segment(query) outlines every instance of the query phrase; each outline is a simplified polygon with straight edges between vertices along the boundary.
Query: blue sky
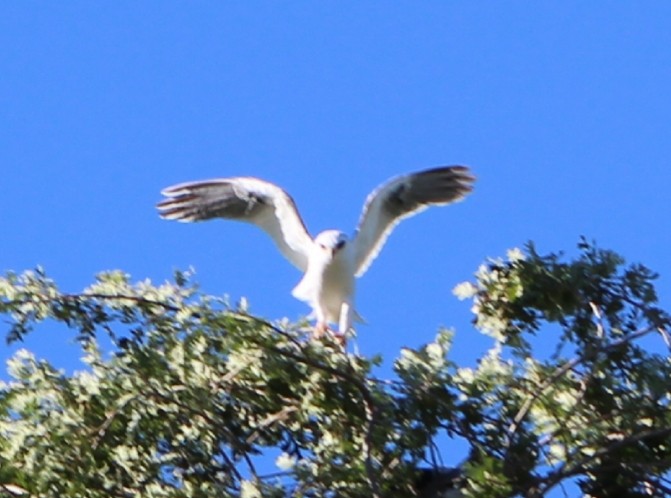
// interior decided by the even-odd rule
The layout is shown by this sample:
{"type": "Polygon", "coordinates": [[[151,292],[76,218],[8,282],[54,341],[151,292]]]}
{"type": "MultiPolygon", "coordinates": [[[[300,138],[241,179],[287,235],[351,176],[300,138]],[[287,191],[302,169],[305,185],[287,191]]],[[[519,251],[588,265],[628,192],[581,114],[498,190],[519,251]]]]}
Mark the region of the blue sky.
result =
{"type": "MultiPolygon", "coordinates": [[[[249,298],[252,311],[270,319],[301,316],[309,310],[289,294],[301,275],[280,257],[264,234],[250,226],[228,222],[185,225],[159,220],[154,207],[161,188],[181,181],[250,174],[276,182],[292,193],[312,234],[328,228],[353,230],[367,192],[392,175],[444,164],[469,164],[479,178],[474,194],[461,204],[426,212],[401,224],[358,287],[358,308],[369,324],[359,329],[360,352],[395,358],[400,348],[429,342],[440,325],[457,327],[454,360],[471,362],[489,343],[470,328],[469,304],[452,297],[453,285],[470,278],[481,262],[533,239],[541,251],[573,250],[581,234],[661,273],[659,288],[663,307],[671,308],[671,278],[669,274],[671,161],[671,2],[332,2],[3,2],[0,8],[0,166],[2,173],[0,270],[21,270],[41,265],[68,291],[81,290],[98,271],[121,268],[137,279],[166,280],[176,268],[194,267],[204,292],[249,298]]],[[[49,330],[30,339],[30,346],[66,366],[73,351],[68,333],[49,330]]]]}

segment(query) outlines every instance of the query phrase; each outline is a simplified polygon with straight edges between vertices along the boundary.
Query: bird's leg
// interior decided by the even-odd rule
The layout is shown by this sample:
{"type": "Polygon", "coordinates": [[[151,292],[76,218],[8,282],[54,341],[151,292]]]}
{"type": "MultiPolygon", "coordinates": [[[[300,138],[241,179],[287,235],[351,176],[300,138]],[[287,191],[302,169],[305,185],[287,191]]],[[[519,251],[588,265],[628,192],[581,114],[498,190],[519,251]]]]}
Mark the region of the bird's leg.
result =
{"type": "Polygon", "coordinates": [[[328,330],[328,326],[326,322],[324,321],[318,321],[315,325],[314,329],[313,330],[311,338],[314,339],[320,339],[325,335],[328,330]]]}
{"type": "Polygon", "coordinates": [[[321,340],[328,332],[332,337],[343,349],[346,345],[346,338],[345,334],[335,331],[329,328],[327,322],[317,322],[313,330],[311,337],[312,340],[321,340]]]}
{"type": "Polygon", "coordinates": [[[346,335],[340,332],[337,332],[333,331],[332,335],[336,342],[343,348],[345,348],[347,343],[347,339],[346,335]]]}
{"type": "Polygon", "coordinates": [[[335,339],[344,347],[346,346],[346,342],[347,338],[346,335],[349,331],[351,327],[352,319],[352,308],[349,302],[343,302],[341,306],[339,320],[339,325],[338,332],[334,334],[335,339]]]}

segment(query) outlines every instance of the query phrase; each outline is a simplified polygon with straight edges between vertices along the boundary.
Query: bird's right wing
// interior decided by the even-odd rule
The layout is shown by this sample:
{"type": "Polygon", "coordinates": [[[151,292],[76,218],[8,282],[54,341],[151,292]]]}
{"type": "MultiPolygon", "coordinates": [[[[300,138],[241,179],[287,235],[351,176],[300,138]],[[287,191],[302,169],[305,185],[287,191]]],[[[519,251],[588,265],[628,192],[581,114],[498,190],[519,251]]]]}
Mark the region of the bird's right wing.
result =
{"type": "Polygon", "coordinates": [[[270,235],[281,252],[291,263],[302,271],[307,270],[308,252],[313,242],[291,197],[281,188],[273,184],[256,178],[246,177],[235,177],[183,183],[166,188],[161,192],[166,198],[158,203],[157,207],[162,218],[186,222],[193,222],[219,218],[229,219],[247,222],[258,226],[270,235]]]}

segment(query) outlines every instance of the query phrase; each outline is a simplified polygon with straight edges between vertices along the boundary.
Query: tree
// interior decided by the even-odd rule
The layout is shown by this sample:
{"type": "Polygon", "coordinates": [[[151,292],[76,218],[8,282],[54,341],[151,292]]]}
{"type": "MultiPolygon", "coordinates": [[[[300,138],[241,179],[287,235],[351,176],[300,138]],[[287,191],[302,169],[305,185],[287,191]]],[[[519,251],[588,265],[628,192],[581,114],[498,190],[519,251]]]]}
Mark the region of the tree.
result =
{"type": "Polygon", "coordinates": [[[470,497],[544,496],[570,479],[586,494],[595,497],[671,496],[671,365],[668,357],[670,316],[657,306],[653,273],[642,265],[625,265],[621,257],[582,240],[578,257],[569,261],[561,254],[540,255],[531,244],[525,251],[511,250],[506,260],[490,260],[477,271],[474,281],[458,285],[455,294],[473,300],[474,327],[492,337],[492,346],[475,368],[460,367],[449,359],[452,333],[443,329],[430,344],[402,351],[394,363],[395,379],[378,379],[370,373],[381,360],[344,353],[337,342],[307,340],[307,324],[271,323],[198,291],[189,274],[177,273],[173,282],[156,286],[147,281],[131,284],[129,276],[117,271],[100,274],[95,283],[79,294],[65,294],[40,270],[8,275],[0,281],[0,311],[9,318],[8,341],[20,340],[44,321],[55,321],[75,331],[85,368],[68,375],[23,349],[8,363],[12,381],[3,384],[0,394],[0,483],[0,492],[49,497],[267,497],[440,497],[453,488],[470,497]],[[460,469],[441,469],[435,462],[435,439],[440,433],[468,443],[460,469]],[[535,345],[540,337],[556,346],[551,352],[535,345]]]}

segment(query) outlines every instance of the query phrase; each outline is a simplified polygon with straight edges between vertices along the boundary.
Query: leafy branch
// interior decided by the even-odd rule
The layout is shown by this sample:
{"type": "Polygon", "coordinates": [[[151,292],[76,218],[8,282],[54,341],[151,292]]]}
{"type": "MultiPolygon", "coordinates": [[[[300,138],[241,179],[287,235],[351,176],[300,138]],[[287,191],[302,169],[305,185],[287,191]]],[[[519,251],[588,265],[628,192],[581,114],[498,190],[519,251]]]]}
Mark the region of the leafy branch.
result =
{"type": "Polygon", "coordinates": [[[0,277],[0,312],[8,318],[7,340],[21,340],[47,319],[73,329],[82,346],[83,370],[67,374],[22,349],[7,364],[12,381],[0,385],[0,487],[0,496],[15,486],[34,496],[131,496],[138,493],[160,497],[212,496],[239,497],[436,497],[457,486],[465,497],[539,497],[572,479],[586,495],[602,498],[668,494],[671,480],[671,368],[667,355],[642,347],[655,332],[668,353],[670,316],[658,307],[653,282],[656,275],[641,265],[625,266],[622,258],[582,240],[579,256],[569,261],[561,254],[540,255],[533,246],[481,266],[473,281],[457,286],[456,294],[473,300],[474,328],[492,338],[492,346],[473,368],[450,361],[453,332],[440,331],[432,343],[400,351],[392,379],[371,375],[380,360],[346,353],[334,340],[311,341],[306,324],[275,323],[250,315],[244,306],[232,307],[223,299],[202,294],[186,274],[176,273],[174,281],[157,285],[147,281],[133,283],[123,272],[106,272],[80,293],[62,293],[41,269],[0,277]],[[444,455],[459,463],[459,469],[443,468],[444,455]],[[111,351],[103,352],[101,337],[112,338],[111,351]]]}

